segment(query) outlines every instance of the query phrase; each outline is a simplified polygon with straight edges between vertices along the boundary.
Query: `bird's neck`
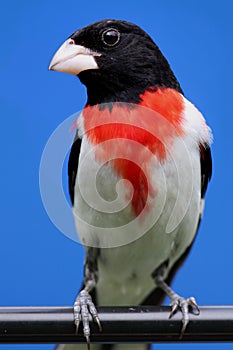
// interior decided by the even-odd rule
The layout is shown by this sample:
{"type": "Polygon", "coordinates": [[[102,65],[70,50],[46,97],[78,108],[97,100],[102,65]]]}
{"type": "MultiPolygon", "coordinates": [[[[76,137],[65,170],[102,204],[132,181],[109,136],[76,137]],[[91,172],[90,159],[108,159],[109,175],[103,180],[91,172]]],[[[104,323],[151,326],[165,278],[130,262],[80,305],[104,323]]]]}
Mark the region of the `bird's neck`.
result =
{"type": "Polygon", "coordinates": [[[88,70],[80,73],[78,77],[82,83],[86,86],[88,99],[87,101],[87,105],[91,106],[99,104],[116,102],[131,103],[141,103],[141,96],[147,91],[155,91],[159,88],[171,88],[181,93],[183,92],[172,71],[168,76],[157,75],[154,71],[139,72],[131,76],[127,76],[126,74],[119,75],[105,74],[98,70],[88,70]]]}

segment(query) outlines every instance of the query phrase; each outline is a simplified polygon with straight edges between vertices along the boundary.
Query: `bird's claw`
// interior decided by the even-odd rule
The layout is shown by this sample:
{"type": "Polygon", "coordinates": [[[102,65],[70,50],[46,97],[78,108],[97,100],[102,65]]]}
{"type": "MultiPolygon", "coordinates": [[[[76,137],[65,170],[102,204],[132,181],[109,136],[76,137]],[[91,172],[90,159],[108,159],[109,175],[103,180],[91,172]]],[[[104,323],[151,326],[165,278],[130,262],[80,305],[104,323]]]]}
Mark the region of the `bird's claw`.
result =
{"type": "Polygon", "coordinates": [[[200,315],[200,310],[196,301],[194,297],[189,297],[191,298],[186,299],[177,295],[170,301],[171,311],[169,317],[170,318],[180,309],[182,313],[182,327],[181,331],[180,338],[182,338],[185,332],[187,326],[189,322],[189,310],[191,307],[191,312],[196,315],[200,315]]]}
{"type": "Polygon", "coordinates": [[[94,319],[97,324],[99,328],[99,331],[102,332],[102,327],[100,321],[98,317],[97,317],[94,319]]]}
{"type": "Polygon", "coordinates": [[[102,331],[102,329],[98,315],[96,308],[89,293],[85,290],[82,290],[79,294],[74,304],[74,320],[76,327],[76,333],[78,333],[79,326],[81,321],[82,321],[83,325],[83,332],[85,339],[86,337],[87,346],[88,350],[90,349],[90,332],[89,317],[91,316],[98,326],[100,331],[102,331]]]}
{"type": "Polygon", "coordinates": [[[90,337],[89,336],[85,336],[86,338],[87,349],[90,350],[90,337]]]}

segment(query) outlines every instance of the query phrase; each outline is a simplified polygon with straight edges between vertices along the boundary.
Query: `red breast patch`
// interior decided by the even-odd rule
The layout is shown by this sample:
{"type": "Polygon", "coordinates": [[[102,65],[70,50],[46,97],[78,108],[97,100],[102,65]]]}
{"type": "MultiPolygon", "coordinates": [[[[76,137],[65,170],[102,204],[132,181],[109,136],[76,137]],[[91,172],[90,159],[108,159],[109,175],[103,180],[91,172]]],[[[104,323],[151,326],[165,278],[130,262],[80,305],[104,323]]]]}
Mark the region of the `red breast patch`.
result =
{"type": "Polygon", "coordinates": [[[182,136],[183,132],[182,127],[183,97],[179,93],[172,89],[164,89],[160,88],[155,91],[147,91],[141,96],[141,102],[137,104],[116,103],[91,106],[86,106],[83,112],[84,129],[89,141],[94,145],[98,146],[95,151],[95,157],[97,161],[111,165],[116,174],[121,178],[130,181],[134,191],[131,202],[133,211],[137,217],[144,209],[150,210],[147,204],[148,195],[153,198],[156,194],[157,190],[152,182],[151,169],[151,160],[156,161],[160,163],[164,162],[169,152],[176,137],[182,136]]]}

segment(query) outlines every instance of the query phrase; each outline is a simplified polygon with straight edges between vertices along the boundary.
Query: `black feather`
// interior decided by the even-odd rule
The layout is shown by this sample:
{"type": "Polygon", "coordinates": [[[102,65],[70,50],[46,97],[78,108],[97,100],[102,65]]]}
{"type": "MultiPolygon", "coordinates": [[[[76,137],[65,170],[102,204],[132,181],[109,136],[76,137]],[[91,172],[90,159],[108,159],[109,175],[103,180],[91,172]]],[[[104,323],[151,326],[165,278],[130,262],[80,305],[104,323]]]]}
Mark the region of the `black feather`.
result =
{"type": "Polygon", "coordinates": [[[212,175],[212,160],[210,147],[207,145],[200,145],[199,147],[200,151],[201,171],[201,197],[204,198],[207,188],[207,187],[212,175]]]}
{"type": "Polygon", "coordinates": [[[182,94],[182,90],[168,62],[158,47],[147,33],[134,24],[125,21],[113,20],[104,20],[92,24],[72,34],[71,37],[77,45],[81,45],[101,55],[101,56],[96,55],[95,59],[98,65],[99,69],[87,70],[81,72],[78,76],[80,80],[87,88],[88,99],[87,104],[92,105],[118,101],[130,103],[136,103],[140,101],[140,94],[142,94],[151,87],[155,89],[158,87],[173,88],[182,94]],[[120,32],[120,39],[116,46],[106,47],[102,41],[102,33],[108,28],[113,28],[120,32]]]}
{"type": "Polygon", "coordinates": [[[68,166],[68,178],[69,190],[70,198],[72,203],[72,207],[74,204],[74,190],[77,172],[78,171],[78,167],[79,157],[81,145],[81,140],[78,135],[78,132],[77,132],[71,149],[69,157],[68,166]]]}

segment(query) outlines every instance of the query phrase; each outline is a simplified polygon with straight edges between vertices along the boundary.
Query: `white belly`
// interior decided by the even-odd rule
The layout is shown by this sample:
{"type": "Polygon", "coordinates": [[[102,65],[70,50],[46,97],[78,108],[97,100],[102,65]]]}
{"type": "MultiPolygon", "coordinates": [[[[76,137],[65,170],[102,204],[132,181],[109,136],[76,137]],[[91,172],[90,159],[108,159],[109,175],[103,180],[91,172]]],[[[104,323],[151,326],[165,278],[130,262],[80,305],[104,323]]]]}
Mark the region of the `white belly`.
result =
{"type": "Polygon", "coordinates": [[[167,161],[160,166],[154,163],[150,170],[152,174],[150,178],[157,190],[156,196],[149,198],[149,210],[141,217],[134,217],[130,204],[124,208],[127,203],[131,188],[116,176],[109,165],[105,165],[100,169],[100,164],[95,160],[88,141],[84,139],[80,160],[82,170],[76,180],[74,212],[77,229],[82,244],[94,246],[101,248],[100,257],[98,262],[99,278],[97,287],[98,295],[98,301],[100,305],[131,305],[140,303],[154,288],[155,284],[151,276],[152,272],[164,262],[169,260],[168,271],[191,243],[195,235],[201,208],[200,207],[200,161],[198,149],[190,147],[186,156],[182,152],[183,144],[178,141],[174,144],[173,153],[173,160],[167,161]],[[93,182],[93,174],[98,174],[97,181],[93,182]]]}

